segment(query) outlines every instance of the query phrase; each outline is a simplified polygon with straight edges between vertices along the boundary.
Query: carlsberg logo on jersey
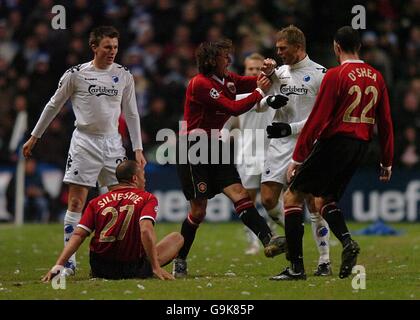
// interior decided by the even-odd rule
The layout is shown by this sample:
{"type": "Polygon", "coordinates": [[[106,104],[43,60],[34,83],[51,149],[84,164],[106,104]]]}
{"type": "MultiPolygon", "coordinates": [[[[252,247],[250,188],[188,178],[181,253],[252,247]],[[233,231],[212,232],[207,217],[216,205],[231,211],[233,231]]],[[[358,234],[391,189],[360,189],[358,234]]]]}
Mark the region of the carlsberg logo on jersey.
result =
{"type": "Polygon", "coordinates": [[[103,95],[110,96],[117,96],[118,94],[118,90],[113,88],[108,88],[104,86],[90,85],[88,89],[88,91],[90,94],[98,96],[98,97],[103,95]]]}
{"type": "Polygon", "coordinates": [[[280,88],[280,92],[285,95],[289,96],[290,95],[307,95],[308,93],[308,89],[303,86],[303,84],[301,88],[299,88],[295,85],[291,86],[286,84],[282,84],[280,88]]]}

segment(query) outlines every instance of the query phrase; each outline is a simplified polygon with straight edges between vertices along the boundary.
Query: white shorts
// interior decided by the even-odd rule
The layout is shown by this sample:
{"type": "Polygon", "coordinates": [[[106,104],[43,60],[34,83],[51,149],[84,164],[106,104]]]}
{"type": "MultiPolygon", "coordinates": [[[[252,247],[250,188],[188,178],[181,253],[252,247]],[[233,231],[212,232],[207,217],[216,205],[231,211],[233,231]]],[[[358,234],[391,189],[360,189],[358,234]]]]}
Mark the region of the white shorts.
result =
{"type": "Polygon", "coordinates": [[[265,162],[262,160],[258,163],[244,163],[237,164],[237,169],[241,179],[242,183],[242,184],[245,188],[246,189],[260,189],[261,179],[261,175],[262,171],[264,168],[263,163],[265,162]]]}
{"type": "Polygon", "coordinates": [[[97,135],[82,133],[76,129],[73,133],[70,146],[63,183],[69,183],[91,187],[95,187],[97,181],[100,187],[114,185],[118,183],[115,174],[116,166],[126,158],[126,154],[125,149],[122,144],[122,140],[120,134],[108,135],[97,135]]]}
{"type": "Polygon", "coordinates": [[[287,185],[287,169],[291,161],[295,145],[297,141],[297,137],[288,137],[286,138],[271,139],[268,149],[267,156],[264,165],[264,169],[262,175],[261,182],[275,182],[279,183],[283,185],[287,185]]]}

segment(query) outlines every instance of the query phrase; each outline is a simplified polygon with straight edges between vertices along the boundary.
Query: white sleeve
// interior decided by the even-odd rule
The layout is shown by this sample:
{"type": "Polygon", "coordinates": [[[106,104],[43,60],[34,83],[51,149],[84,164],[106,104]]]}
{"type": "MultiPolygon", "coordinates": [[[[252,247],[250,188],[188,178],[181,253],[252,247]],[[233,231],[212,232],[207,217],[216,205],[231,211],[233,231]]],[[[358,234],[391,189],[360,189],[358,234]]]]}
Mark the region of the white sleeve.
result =
{"type": "Polygon", "coordinates": [[[255,111],[258,113],[266,112],[267,111],[269,107],[267,103],[266,104],[267,97],[268,96],[266,96],[255,105],[255,111]]]}
{"type": "Polygon", "coordinates": [[[319,73],[316,89],[317,87],[317,92],[316,94],[320,93],[319,92],[320,86],[325,75],[325,73],[321,71],[320,75],[319,73]]]}
{"type": "Polygon", "coordinates": [[[122,99],[122,111],[124,115],[127,125],[130,137],[132,143],[133,151],[138,150],[143,150],[142,142],[141,137],[140,118],[138,112],[135,93],[134,82],[133,75],[129,74],[126,86],[124,89],[122,99]]]}
{"type": "Polygon", "coordinates": [[[49,125],[56,116],[60,111],[65,103],[73,93],[74,90],[73,77],[74,72],[68,71],[61,77],[57,90],[46,105],[36,125],[31,134],[33,136],[37,138],[41,137],[49,125]]]}
{"type": "Polygon", "coordinates": [[[305,119],[298,122],[295,122],[291,123],[290,122],[291,130],[292,135],[296,135],[300,133],[305,124],[307,120],[307,118],[305,118],[305,119]]]}
{"type": "Polygon", "coordinates": [[[276,93],[276,88],[280,89],[280,83],[279,76],[277,73],[277,69],[270,78],[272,80],[272,84],[270,88],[265,95],[265,97],[257,103],[255,107],[255,111],[258,113],[266,112],[269,108],[269,107],[266,101],[267,101],[268,96],[277,94],[276,93]]]}

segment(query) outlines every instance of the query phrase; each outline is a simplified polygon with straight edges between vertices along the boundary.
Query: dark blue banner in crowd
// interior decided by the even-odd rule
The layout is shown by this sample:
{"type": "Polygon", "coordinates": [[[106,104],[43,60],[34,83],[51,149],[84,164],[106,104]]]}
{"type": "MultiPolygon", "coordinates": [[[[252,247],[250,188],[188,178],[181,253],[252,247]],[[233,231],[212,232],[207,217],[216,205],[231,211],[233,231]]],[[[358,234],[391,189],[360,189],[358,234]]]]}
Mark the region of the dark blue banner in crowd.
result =
{"type": "MultiPolygon", "coordinates": [[[[340,203],[342,209],[347,219],[362,222],[370,222],[380,219],[386,222],[420,221],[420,171],[412,170],[394,170],[391,181],[387,183],[379,182],[379,171],[363,169],[357,172],[350,183],[340,203]]],[[[175,166],[171,165],[164,166],[147,164],[147,189],[158,196],[160,210],[159,217],[160,221],[180,222],[184,219],[188,210],[188,204],[181,190],[175,166]]],[[[233,207],[229,199],[222,194],[209,201],[206,220],[213,222],[222,222],[237,219],[233,211],[233,207]]]]}

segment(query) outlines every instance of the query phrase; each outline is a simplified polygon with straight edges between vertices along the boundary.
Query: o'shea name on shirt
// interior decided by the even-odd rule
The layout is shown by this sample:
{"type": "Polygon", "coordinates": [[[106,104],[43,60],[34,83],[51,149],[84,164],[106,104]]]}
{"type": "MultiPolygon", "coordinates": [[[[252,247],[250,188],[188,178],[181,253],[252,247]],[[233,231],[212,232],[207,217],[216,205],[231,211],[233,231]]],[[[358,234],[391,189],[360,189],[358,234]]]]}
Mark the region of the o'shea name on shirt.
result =
{"type": "Polygon", "coordinates": [[[109,203],[113,201],[119,201],[124,199],[132,201],[134,204],[138,204],[139,202],[143,200],[143,198],[137,194],[132,192],[128,193],[110,193],[112,194],[106,196],[98,202],[98,205],[102,208],[106,206],[109,203]]]}
{"type": "Polygon", "coordinates": [[[367,77],[374,80],[376,83],[377,79],[377,74],[370,69],[368,68],[357,68],[353,70],[351,70],[348,74],[349,78],[353,81],[356,81],[357,78],[367,77]]]}

